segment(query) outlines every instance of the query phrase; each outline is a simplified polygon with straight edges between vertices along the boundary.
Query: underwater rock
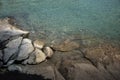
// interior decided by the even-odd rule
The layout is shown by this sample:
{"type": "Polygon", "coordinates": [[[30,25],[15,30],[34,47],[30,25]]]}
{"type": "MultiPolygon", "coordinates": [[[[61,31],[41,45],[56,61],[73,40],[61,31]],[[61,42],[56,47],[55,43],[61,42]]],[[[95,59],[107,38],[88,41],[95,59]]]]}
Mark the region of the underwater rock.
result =
{"type": "Polygon", "coordinates": [[[16,60],[20,61],[28,58],[30,54],[34,51],[34,46],[33,48],[32,41],[30,39],[24,38],[19,49],[19,52],[16,60]]]}
{"type": "Polygon", "coordinates": [[[43,41],[39,40],[36,40],[33,42],[34,46],[35,47],[39,49],[42,49],[45,44],[43,41]]]}
{"type": "Polygon", "coordinates": [[[49,47],[45,47],[44,46],[43,51],[46,55],[48,58],[52,57],[53,53],[54,53],[52,49],[49,47]]]}
{"type": "Polygon", "coordinates": [[[57,45],[51,45],[51,47],[55,50],[62,51],[66,51],[64,52],[68,51],[71,51],[80,47],[81,46],[77,43],[73,41],[71,41],[68,39],[63,42],[57,45]]]}
{"type": "Polygon", "coordinates": [[[19,49],[19,47],[21,43],[23,38],[21,37],[18,38],[11,41],[7,44],[5,50],[4,48],[4,52],[3,56],[4,54],[3,59],[4,63],[5,63],[9,60],[14,59],[17,57],[19,49]]]}

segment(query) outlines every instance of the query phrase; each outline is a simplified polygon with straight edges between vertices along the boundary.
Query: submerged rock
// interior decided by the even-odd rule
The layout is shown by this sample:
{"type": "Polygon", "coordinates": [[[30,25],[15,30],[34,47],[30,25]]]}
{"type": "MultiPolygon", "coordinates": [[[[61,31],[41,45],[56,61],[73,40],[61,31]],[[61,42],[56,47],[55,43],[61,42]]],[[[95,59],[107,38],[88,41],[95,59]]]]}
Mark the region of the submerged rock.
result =
{"type": "Polygon", "coordinates": [[[19,52],[16,60],[20,61],[28,58],[30,54],[34,51],[34,46],[33,48],[32,41],[30,39],[24,38],[21,45],[19,49],[19,52]]]}
{"type": "Polygon", "coordinates": [[[71,41],[68,39],[63,42],[57,45],[51,45],[51,47],[55,50],[62,51],[66,51],[64,52],[68,51],[71,51],[80,47],[81,46],[77,43],[73,41],[71,41]]]}

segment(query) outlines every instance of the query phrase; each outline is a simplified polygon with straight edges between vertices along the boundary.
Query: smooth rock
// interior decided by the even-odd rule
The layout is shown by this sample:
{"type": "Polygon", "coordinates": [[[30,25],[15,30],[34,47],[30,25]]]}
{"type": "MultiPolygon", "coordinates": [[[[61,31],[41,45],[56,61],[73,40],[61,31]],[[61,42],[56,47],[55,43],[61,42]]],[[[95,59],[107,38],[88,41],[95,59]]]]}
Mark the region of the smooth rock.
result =
{"type": "Polygon", "coordinates": [[[17,57],[19,49],[21,43],[23,38],[21,37],[18,38],[11,41],[7,44],[5,50],[4,48],[4,53],[3,60],[5,64],[8,60],[15,59],[17,57]]]}
{"type": "Polygon", "coordinates": [[[45,44],[43,41],[39,40],[36,40],[33,42],[34,46],[35,47],[39,49],[42,49],[45,44]]]}
{"type": "Polygon", "coordinates": [[[8,68],[9,71],[17,71],[22,72],[22,68],[20,66],[16,65],[10,65],[8,68]]]}
{"type": "Polygon", "coordinates": [[[30,54],[34,51],[34,46],[33,48],[32,41],[30,39],[24,38],[21,45],[19,49],[19,52],[16,60],[20,61],[28,58],[30,54]]]}
{"type": "Polygon", "coordinates": [[[64,52],[68,51],[71,51],[80,47],[81,46],[77,43],[73,41],[71,41],[68,39],[63,42],[57,45],[55,44],[56,45],[51,45],[51,47],[55,50],[62,51],[66,51],[64,52]]]}
{"type": "Polygon", "coordinates": [[[42,62],[46,60],[46,56],[45,53],[44,53],[40,50],[36,48],[34,52],[30,54],[29,58],[24,61],[23,60],[23,64],[37,64],[42,62]]]}
{"type": "Polygon", "coordinates": [[[35,62],[38,63],[42,62],[46,60],[46,57],[45,52],[44,54],[41,50],[37,49],[36,48],[35,55],[35,62]]]}
{"type": "Polygon", "coordinates": [[[49,47],[45,47],[44,46],[43,51],[46,55],[46,56],[50,58],[53,54],[54,53],[53,50],[49,47]]]}

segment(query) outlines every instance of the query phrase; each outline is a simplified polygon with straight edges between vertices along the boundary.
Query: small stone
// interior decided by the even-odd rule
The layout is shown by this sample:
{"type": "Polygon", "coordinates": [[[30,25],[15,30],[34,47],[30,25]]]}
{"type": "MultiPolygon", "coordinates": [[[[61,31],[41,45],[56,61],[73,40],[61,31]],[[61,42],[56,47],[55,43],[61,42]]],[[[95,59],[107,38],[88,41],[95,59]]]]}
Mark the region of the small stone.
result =
{"type": "Polygon", "coordinates": [[[9,67],[8,65],[8,70],[11,71],[17,71],[22,72],[22,68],[20,66],[16,65],[10,65],[9,67]]]}
{"type": "Polygon", "coordinates": [[[54,53],[52,49],[49,47],[44,47],[43,51],[46,55],[46,56],[50,58],[53,54],[54,53]]]}
{"type": "Polygon", "coordinates": [[[46,57],[45,52],[44,54],[41,50],[37,49],[36,48],[35,55],[35,62],[38,63],[42,62],[46,60],[46,57]]]}
{"type": "Polygon", "coordinates": [[[35,40],[34,43],[34,47],[41,49],[42,49],[45,44],[44,42],[39,40],[35,40]]]}
{"type": "Polygon", "coordinates": [[[37,64],[46,60],[46,56],[45,53],[44,53],[40,50],[36,48],[34,52],[30,54],[29,58],[22,62],[22,64],[37,64]]]}
{"type": "Polygon", "coordinates": [[[4,49],[4,53],[3,60],[5,64],[8,60],[14,59],[17,57],[19,49],[19,47],[21,43],[23,38],[21,37],[18,38],[13,40],[9,42],[6,46],[7,48],[4,49]],[[11,58],[12,59],[10,59],[10,58],[11,58]]]}
{"type": "Polygon", "coordinates": [[[25,59],[29,57],[29,56],[34,50],[34,46],[33,48],[32,41],[30,39],[24,38],[26,39],[23,39],[22,43],[19,49],[20,49],[18,55],[17,59],[16,60],[20,61],[25,59]]]}

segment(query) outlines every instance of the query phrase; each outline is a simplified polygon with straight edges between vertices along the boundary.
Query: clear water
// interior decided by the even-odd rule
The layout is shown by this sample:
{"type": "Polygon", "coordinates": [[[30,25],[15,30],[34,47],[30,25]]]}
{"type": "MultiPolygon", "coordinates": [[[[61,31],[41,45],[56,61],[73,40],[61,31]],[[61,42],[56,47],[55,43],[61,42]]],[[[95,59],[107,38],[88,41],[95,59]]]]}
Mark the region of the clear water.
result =
{"type": "Polygon", "coordinates": [[[45,30],[50,34],[54,33],[54,34],[58,33],[57,34],[64,32],[73,32],[78,33],[82,30],[87,30],[99,35],[101,35],[104,37],[108,37],[112,39],[115,39],[120,40],[120,0],[0,0],[0,17],[12,16],[13,17],[16,19],[17,23],[26,29],[29,30],[34,33],[35,32],[39,32],[43,30],[45,30]],[[49,33],[50,30],[53,33],[49,33]]]}

